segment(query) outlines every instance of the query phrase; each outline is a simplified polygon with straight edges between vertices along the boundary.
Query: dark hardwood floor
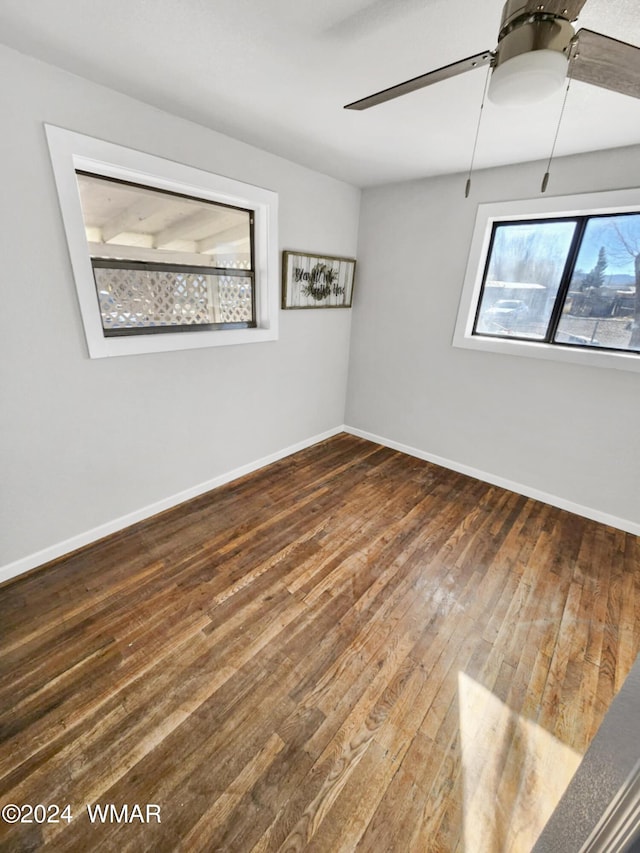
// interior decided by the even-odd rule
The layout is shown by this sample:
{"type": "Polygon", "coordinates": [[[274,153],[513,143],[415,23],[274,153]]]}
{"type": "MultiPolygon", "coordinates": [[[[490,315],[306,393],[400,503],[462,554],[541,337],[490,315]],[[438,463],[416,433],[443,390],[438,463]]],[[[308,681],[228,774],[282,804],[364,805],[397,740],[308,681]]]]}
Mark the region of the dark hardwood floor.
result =
{"type": "Polygon", "coordinates": [[[279,851],[416,851],[529,851],[640,650],[640,550],[638,538],[371,443],[342,434],[0,587],[0,804],[44,804],[26,824],[0,823],[0,849],[10,851],[279,851]],[[97,805],[118,807],[103,823],[87,811],[97,805]]]}

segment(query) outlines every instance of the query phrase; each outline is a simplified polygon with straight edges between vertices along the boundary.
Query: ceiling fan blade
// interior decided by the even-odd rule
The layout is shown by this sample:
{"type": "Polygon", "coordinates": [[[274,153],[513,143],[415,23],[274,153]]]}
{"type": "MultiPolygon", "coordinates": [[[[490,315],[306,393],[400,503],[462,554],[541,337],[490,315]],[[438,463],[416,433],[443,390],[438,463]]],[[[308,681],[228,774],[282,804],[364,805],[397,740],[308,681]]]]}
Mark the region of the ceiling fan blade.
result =
{"type": "Polygon", "coordinates": [[[580,29],[577,34],[577,48],[572,63],[571,78],[640,99],[640,48],[586,29],[580,29]]]}
{"type": "Polygon", "coordinates": [[[523,1],[523,13],[543,13],[560,16],[572,21],[577,18],[585,4],[587,0],[527,0],[527,3],[523,1]]]}
{"type": "Polygon", "coordinates": [[[438,82],[490,63],[493,57],[493,51],[485,51],[406,81],[349,104],[344,109],[363,110],[438,82]]]}

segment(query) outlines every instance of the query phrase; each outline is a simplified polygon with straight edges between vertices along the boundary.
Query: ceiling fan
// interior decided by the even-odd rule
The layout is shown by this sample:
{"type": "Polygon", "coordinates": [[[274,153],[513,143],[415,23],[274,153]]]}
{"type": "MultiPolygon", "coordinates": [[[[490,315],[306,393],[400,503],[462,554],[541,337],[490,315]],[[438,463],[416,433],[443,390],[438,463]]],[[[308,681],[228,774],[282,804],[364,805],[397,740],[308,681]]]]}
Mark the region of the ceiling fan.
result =
{"type": "Polygon", "coordinates": [[[525,104],[540,100],[561,88],[567,77],[635,97],[640,99],[640,48],[587,29],[574,30],[573,25],[587,0],[507,0],[503,9],[497,47],[493,50],[487,50],[406,81],[346,105],[344,109],[363,110],[470,70],[488,65],[492,67],[487,96],[497,104],[525,104]]]}

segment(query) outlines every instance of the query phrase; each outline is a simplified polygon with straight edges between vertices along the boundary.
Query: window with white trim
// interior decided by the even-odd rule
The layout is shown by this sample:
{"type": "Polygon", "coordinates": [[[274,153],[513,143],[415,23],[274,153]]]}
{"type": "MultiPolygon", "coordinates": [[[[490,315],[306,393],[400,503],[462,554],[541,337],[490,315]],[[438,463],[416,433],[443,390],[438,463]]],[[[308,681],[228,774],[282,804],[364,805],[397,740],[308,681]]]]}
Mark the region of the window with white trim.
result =
{"type": "Polygon", "coordinates": [[[276,340],[279,300],[277,266],[277,195],[273,192],[210,173],[47,125],[47,134],[90,357],[97,357],[276,340]]]}
{"type": "Polygon", "coordinates": [[[453,344],[494,351],[627,368],[640,370],[640,191],[635,190],[578,197],[549,199],[493,205],[480,205],[453,344]],[[575,202],[585,205],[576,209],[575,202]]]}

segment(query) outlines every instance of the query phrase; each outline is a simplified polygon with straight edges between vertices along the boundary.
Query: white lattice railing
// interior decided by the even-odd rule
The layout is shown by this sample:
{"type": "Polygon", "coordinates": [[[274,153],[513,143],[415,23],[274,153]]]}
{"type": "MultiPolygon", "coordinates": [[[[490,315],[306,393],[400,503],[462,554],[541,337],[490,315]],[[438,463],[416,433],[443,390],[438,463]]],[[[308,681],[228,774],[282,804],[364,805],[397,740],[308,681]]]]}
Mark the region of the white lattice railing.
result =
{"type": "Polygon", "coordinates": [[[252,277],[219,273],[135,269],[95,266],[94,271],[104,330],[144,328],[162,326],[193,326],[223,323],[253,322],[252,277]]]}

